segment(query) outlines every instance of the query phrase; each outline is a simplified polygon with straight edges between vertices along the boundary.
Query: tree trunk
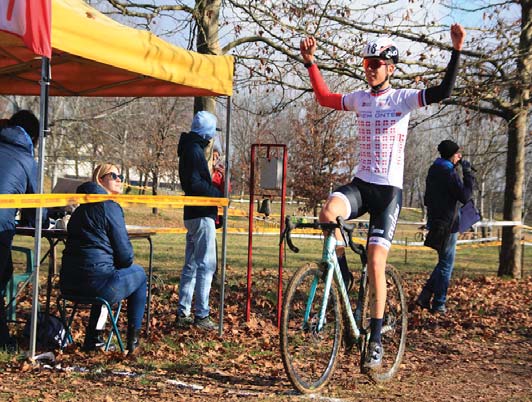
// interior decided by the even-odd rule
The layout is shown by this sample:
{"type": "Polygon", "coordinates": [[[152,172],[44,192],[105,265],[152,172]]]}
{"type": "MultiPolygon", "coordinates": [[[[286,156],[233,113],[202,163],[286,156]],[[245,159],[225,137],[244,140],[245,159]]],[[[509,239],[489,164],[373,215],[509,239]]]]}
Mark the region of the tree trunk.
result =
{"type": "MultiPolygon", "coordinates": [[[[522,196],[524,173],[526,114],[526,109],[509,121],[508,134],[508,147],[506,167],[506,181],[503,212],[503,219],[507,221],[521,221],[522,213],[522,204],[523,200],[522,196]]],[[[502,230],[502,242],[498,273],[499,276],[510,276],[514,278],[520,278],[522,269],[521,264],[521,251],[520,242],[522,234],[522,230],[520,226],[505,226],[502,230]]]]}
{"type": "MultiPolygon", "coordinates": [[[[506,184],[504,201],[503,216],[505,220],[522,221],[524,172],[525,162],[525,141],[527,130],[527,116],[530,100],[530,88],[529,84],[532,80],[532,21],[532,0],[521,0],[522,9],[521,32],[519,46],[519,53],[524,56],[517,59],[517,67],[518,75],[514,85],[511,89],[510,94],[515,107],[510,116],[508,128],[508,145],[506,169],[506,184]]],[[[522,231],[520,226],[503,227],[502,236],[502,242],[498,272],[499,276],[507,275],[516,278],[520,278],[522,274],[522,261],[521,256],[522,250],[520,246],[522,231]]]]}
{"type": "MultiPolygon", "coordinates": [[[[221,0],[197,0],[195,13],[197,28],[197,41],[196,46],[198,52],[204,54],[217,55],[221,54],[221,50],[219,42],[219,16],[221,4],[221,0]]],[[[216,115],[216,106],[214,97],[195,97],[194,102],[194,114],[199,111],[206,110],[216,115]]],[[[205,149],[205,155],[210,172],[212,169],[212,153],[214,141],[212,139],[209,144],[205,149]]]]}
{"type": "MultiPolygon", "coordinates": [[[[159,176],[157,171],[153,171],[152,174],[152,195],[156,196],[158,193],[159,176]]],[[[153,215],[157,215],[158,213],[158,209],[159,208],[156,207],[152,208],[152,213],[153,215]]]]}

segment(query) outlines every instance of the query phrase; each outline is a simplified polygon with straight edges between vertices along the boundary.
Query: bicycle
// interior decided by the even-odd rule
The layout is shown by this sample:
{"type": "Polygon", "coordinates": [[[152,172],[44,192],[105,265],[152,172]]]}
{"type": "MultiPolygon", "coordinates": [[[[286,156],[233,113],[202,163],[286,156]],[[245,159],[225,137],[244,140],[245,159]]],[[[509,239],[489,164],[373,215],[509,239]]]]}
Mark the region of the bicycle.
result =
{"type": "Polygon", "coordinates": [[[281,243],[285,240],[291,250],[297,253],[299,249],[292,243],[291,232],[297,228],[308,228],[319,229],[325,232],[322,259],[317,263],[307,264],[298,269],[290,281],[283,300],[280,334],[280,345],[283,364],[289,379],[296,389],[304,393],[315,392],[323,388],[330,380],[337,363],[343,338],[345,347],[348,352],[356,345],[360,353],[360,367],[362,372],[367,374],[376,382],[386,381],[392,378],[398,370],[405,350],[407,326],[407,303],[401,283],[400,275],[394,267],[388,264],[386,268],[387,298],[383,321],[382,340],[384,351],[382,366],[379,370],[365,370],[363,365],[370,334],[369,324],[370,318],[370,294],[367,276],[367,256],[365,247],[352,241],[352,235],[355,225],[347,223],[339,216],[336,223],[295,223],[287,216],[285,223],[285,228],[281,236],[281,243]],[[360,257],[362,268],[356,298],[357,303],[354,314],[348,292],[342,277],[336,254],[337,241],[334,235],[336,228],[341,231],[344,241],[360,257]]]}
{"type": "Polygon", "coordinates": [[[426,236],[428,232],[426,225],[423,225],[417,228],[421,231],[416,232],[414,236],[415,241],[420,242],[424,242],[426,238],[426,236]]]}

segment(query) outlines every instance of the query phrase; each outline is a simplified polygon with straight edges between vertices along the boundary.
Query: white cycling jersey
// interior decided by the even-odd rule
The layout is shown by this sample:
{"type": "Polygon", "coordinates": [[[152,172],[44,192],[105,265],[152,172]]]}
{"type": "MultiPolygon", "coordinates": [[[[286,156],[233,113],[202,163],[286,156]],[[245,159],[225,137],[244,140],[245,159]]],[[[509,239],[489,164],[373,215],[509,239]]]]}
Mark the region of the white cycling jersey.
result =
{"type": "Polygon", "coordinates": [[[350,111],[356,111],[358,120],[358,144],[359,162],[355,176],[366,182],[397,187],[402,189],[403,183],[404,161],[404,151],[406,142],[410,112],[415,109],[426,105],[424,97],[424,90],[410,89],[394,89],[390,87],[378,93],[373,93],[369,90],[363,91],[356,91],[342,96],[342,109],[350,111]]]}

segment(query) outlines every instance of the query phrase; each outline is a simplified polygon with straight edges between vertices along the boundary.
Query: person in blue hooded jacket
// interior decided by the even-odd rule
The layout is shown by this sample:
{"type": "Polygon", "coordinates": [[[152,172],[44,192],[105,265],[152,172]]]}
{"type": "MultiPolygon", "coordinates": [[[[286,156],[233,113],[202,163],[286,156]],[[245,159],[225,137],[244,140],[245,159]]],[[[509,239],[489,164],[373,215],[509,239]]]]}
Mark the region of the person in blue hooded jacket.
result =
{"type": "Polygon", "coordinates": [[[475,180],[472,171],[471,162],[462,159],[458,144],[450,140],[444,140],[439,144],[438,149],[441,157],[436,159],[429,169],[426,181],[426,188],[424,202],[427,207],[427,225],[429,229],[433,229],[438,225],[443,226],[448,229],[449,234],[442,248],[438,253],[438,262],[415,302],[419,307],[429,309],[434,313],[445,314],[447,310],[446,305],[447,293],[454,265],[460,217],[458,211],[458,202],[464,204],[471,199],[475,180]],[[456,170],[458,164],[462,165],[463,182],[460,178],[456,170]]]}
{"type": "MultiPolygon", "coordinates": [[[[218,327],[210,318],[209,298],[212,280],[216,267],[216,239],[215,222],[217,214],[217,206],[184,206],[184,224],[187,230],[186,238],[185,261],[180,279],[177,318],[177,325],[182,327],[193,323],[198,327],[210,330],[214,330],[218,327]],[[195,294],[194,319],[190,316],[193,295],[195,294]]],[[[190,133],[182,133],[178,146],[179,166],[179,175],[182,188],[186,196],[223,197],[222,192],[212,182],[210,170],[203,151],[215,135],[217,119],[211,112],[201,111],[194,116],[190,133]]]]}
{"type": "MultiPolygon", "coordinates": [[[[14,114],[0,131],[0,169],[2,176],[0,183],[0,194],[31,194],[37,191],[37,167],[34,157],[34,146],[38,143],[39,133],[39,121],[30,110],[21,110],[14,114]]],[[[15,234],[15,224],[16,208],[0,208],[0,345],[1,349],[11,349],[15,347],[16,343],[9,333],[5,308],[4,294],[7,285],[13,273],[13,267],[11,257],[11,249],[13,238],[15,234]]],[[[33,208],[28,214],[28,218],[31,219],[31,212],[35,213],[33,208]]]]}
{"type": "MultiPolygon", "coordinates": [[[[76,208],[69,221],[67,228],[68,235],[62,259],[62,268],[60,274],[61,293],[103,297],[111,304],[127,298],[127,315],[128,319],[127,342],[127,349],[131,353],[138,347],[140,331],[146,303],[147,280],[144,268],[133,263],[134,253],[128,236],[122,208],[116,202],[110,200],[102,202],[83,204],[76,208]]],[[[103,164],[96,167],[93,173],[92,181],[84,183],[78,187],[77,193],[90,194],[118,194],[122,192],[122,177],[117,166],[110,164],[103,164]]],[[[102,346],[101,331],[96,329],[101,310],[101,306],[92,306],[83,346],[83,350],[94,350],[102,346]]]]}

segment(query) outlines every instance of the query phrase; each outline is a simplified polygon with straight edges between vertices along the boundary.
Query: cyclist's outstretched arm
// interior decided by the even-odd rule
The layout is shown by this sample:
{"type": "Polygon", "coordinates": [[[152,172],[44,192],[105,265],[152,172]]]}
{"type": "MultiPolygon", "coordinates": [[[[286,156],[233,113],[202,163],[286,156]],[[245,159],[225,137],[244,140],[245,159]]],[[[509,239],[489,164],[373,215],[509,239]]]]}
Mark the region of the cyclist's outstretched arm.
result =
{"type": "Polygon", "coordinates": [[[300,49],[305,65],[308,69],[312,86],[319,104],[323,106],[339,110],[343,110],[342,103],[342,94],[335,93],[331,93],[320,72],[316,64],[314,64],[314,55],[316,48],[316,41],[314,37],[309,37],[302,40],[300,44],[300,49]]]}
{"type": "Polygon", "coordinates": [[[466,34],[464,28],[459,24],[453,24],[450,30],[453,47],[451,58],[447,67],[445,75],[440,85],[428,88],[424,91],[424,95],[425,105],[439,102],[450,97],[452,90],[454,87],[459,64],[459,57],[462,49],[466,34]]]}

